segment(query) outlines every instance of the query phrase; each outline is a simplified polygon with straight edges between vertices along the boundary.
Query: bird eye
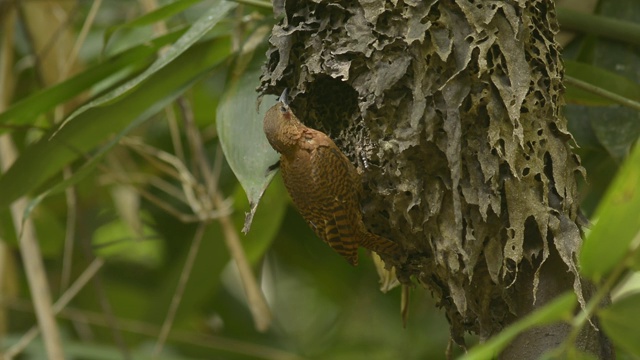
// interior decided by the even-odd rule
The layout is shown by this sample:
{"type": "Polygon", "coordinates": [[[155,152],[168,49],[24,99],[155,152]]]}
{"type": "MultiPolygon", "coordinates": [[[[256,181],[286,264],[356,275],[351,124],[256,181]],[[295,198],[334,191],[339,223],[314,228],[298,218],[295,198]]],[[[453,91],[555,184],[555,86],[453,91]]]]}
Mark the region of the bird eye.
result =
{"type": "Polygon", "coordinates": [[[282,106],[281,105],[280,110],[282,113],[286,113],[288,110],[286,106],[282,106]]]}

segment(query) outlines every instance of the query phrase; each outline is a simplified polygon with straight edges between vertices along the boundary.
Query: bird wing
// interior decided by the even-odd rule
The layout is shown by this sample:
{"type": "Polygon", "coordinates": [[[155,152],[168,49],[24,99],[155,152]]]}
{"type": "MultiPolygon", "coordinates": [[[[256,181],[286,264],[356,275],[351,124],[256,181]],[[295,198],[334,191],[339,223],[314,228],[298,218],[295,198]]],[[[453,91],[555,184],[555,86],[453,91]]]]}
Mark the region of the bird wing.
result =
{"type": "Polygon", "coordinates": [[[324,199],[318,199],[324,208],[322,212],[325,220],[322,238],[337,252],[344,257],[353,265],[357,265],[358,257],[358,241],[356,233],[356,225],[359,221],[358,214],[360,207],[355,186],[353,173],[355,169],[346,157],[326,135],[322,134],[319,143],[325,144],[316,147],[311,156],[313,184],[326,190],[322,192],[324,199]]]}
{"type": "Polygon", "coordinates": [[[324,239],[332,249],[348,260],[354,267],[358,262],[358,244],[355,232],[355,230],[349,221],[346,210],[337,200],[333,203],[334,208],[331,214],[325,221],[324,235],[324,239]]]}

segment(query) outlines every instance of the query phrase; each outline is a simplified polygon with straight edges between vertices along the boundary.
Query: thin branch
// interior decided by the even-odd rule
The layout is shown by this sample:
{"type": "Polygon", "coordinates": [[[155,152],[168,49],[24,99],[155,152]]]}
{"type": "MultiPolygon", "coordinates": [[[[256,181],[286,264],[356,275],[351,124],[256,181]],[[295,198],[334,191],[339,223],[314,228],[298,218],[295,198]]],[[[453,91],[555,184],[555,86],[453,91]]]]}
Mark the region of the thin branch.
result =
{"type": "MultiPolygon", "coordinates": [[[[264,332],[269,328],[272,318],[271,312],[263,293],[254,275],[241,242],[238,232],[235,227],[229,216],[223,216],[218,219],[223,229],[225,242],[233,259],[237,265],[240,276],[247,298],[248,306],[253,316],[255,328],[259,331],[264,332]]],[[[213,195],[216,205],[222,204],[223,198],[219,192],[213,195]]]]}
{"type": "Polygon", "coordinates": [[[175,155],[184,163],[186,158],[185,157],[184,151],[179,128],[175,113],[172,107],[168,106],[165,109],[167,120],[169,127],[169,131],[175,155]]]}
{"type": "Polygon", "coordinates": [[[131,359],[130,351],[123,337],[115,315],[109,299],[107,296],[101,276],[97,275],[93,280],[93,283],[100,306],[105,316],[109,323],[109,330],[111,330],[114,342],[121,353],[123,359],[127,360],[131,359]]]}
{"type": "MultiPolygon", "coordinates": [[[[158,8],[158,0],[139,0],[143,10],[146,13],[150,13],[158,8]]],[[[165,21],[158,21],[153,24],[153,31],[155,36],[159,36],[163,35],[167,33],[167,27],[165,21]]]]}
{"type": "Polygon", "coordinates": [[[136,188],[139,193],[143,197],[148,201],[152,203],[172,216],[184,223],[193,223],[201,221],[198,216],[191,214],[182,213],[166,202],[160,198],[147,191],[142,188],[136,188]]]}
{"type": "Polygon", "coordinates": [[[232,40],[232,53],[236,53],[240,48],[243,36],[246,27],[242,19],[244,16],[244,7],[241,2],[239,7],[238,5],[235,10],[234,23],[234,27],[231,38],[232,40]]]}
{"type": "MultiPolygon", "coordinates": [[[[98,303],[108,322],[108,326],[111,331],[115,344],[120,351],[123,359],[127,360],[131,358],[128,347],[124,340],[117,323],[117,319],[114,314],[110,301],[106,294],[105,288],[102,279],[101,274],[96,274],[92,279],[92,281],[98,302],[98,303]]],[[[93,253],[93,249],[88,238],[86,238],[82,243],[85,256],[86,259],[96,259],[93,253]]]]}
{"type": "MultiPolygon", "coordinates": [[[[0,112],[5,110],[11,99],[14,87],[14,55],[13,46],[15,25],[17,16],[16,3],[2,3],[0,7],[0,39],[0,79],[0,112]]],[[[16,267],[11,260],[12,252],[5,240],[0,237],[0,300],[15,295],[12,291],[7,291],[9,287],[8,283],[10,270],[16,267]]],[[[6,335],[8,319],[6,310],[4,306],[0,306],[0,339],[6,335]]],[[[0,141],[10,141],[8,135],[0,136],[0,141]],[[1,139],[6,136],[6,140],[1,139]]],[[[0,154],[0,167],[2,167],[3,160],[0,154]]],[[[0,350],[0,359],[4,358],[0,350]]]]}
{"type": "Polygon", "coordinates": [[[211,174],[211,178],[209,186],[213,192],[216,188],[217,190],[219,180],[221,175],[222,166],[224,161],[224,154],[220,142],[218,142],[216,148],[215,159],[213,163],[214,164],[213,169],[210,170],[211,174]]]}
{"type": "Polygon", "coordinates": [[[77,58],[79,52],[86,39],[88,33],[92,26],[98,11],[101,5],[102,0],[97,0],[93,2],[89,12],[83,24],[82,28],[67,60],[63,69],[60,74],[59,79],[61,80],[66,78],[72,66],[75,62],[77,58]]]}
{"type": "MultiPolygon", "coordinates": [[[[159,177],[153,176],[149,177],[144,175],[137,176],[135,180],[131,174],[123,175],[112,171],[104,175],[100,182],[103,185],[114,183],[130,185],[145,199],[184,223],[194,223],[202,221],[201,216],[181,212],[167,202],[158,197],[152,193],[144,189],[140,184],[149,184],[174,197],[186,205],[189,205],[183,193],[178,189],[168,182],[159,177]]],[[[209,219],[214,219],[220,216],[229,215],[232,211],[231,203],[226,201],[223,208],[217,210],[213,210],[208,213],[209,219]]]]}
{"type": "Polygon", "coordinates": [[[192,210],[196,215],[201,216],[201,220],[206,220],[212,218],[211,213],[212,207],[208,202],[208,198],[196,195],[196,193],[199,188],[199,184],[195,178],[182,162],[175,156],[164,151],[157,149],[146,144],[141,141],[129,138],[125,138],[121,141],[135,150],[150,162],[154,164],[166,172],[173,172],[178,178],[182,185],[183,191],[192,210]],[[175,172],[168,167],[156,161],[160,160],[172,166],[177,171],[175,172]]]}
{"type": "Polygon", "coordinates": [[[242,4],[250,5],[267,9],[273,9],[273,7],[271,3],[266,1],[256,0],[229,0],[235,2],[242,4]]]}
{"type": "Polygon", "coordinates": [[[171,183],[157,176],[150,176],[148,183],[153,186],[171,196],[181,201],[185,204],[188,204],[186,199],[184,195],[179,188],[175,186],[171,183]]]}
{"type": "Polygon", "coordinates": [[[206,184],[207,174],[202,172],[206,170],[202,166],[202,162],[206,161],[206,155],[198,145],[202,143],[193,139],[200,139],[200,135],[198,129],[194,124],[194,118],[192,110],[185,98],[181,96],[177,100],[176,102],[180,110],[188,144],[189,145],[189,149],[192,155],[193,163],[191,167],[193,170],[195,177],[204,178],[206,184]]]}
{"type": "MultiPolygon", "coordinates": [[[[63,258],[61,281],[61,290],[66,289],[69,283],[72,265],[72,254],[75,235],[76,219],[76,205],[75,186],[70,186],[65,191],[67,205],[66,230],[64,243],[63,258]]],[[[58,75],[58,80],[61,81],[67,78],[72,67],[76,62],[80,49],[85,41],[89,31],[93,24],[98,11],[103,0],[94,1],[80,31],[72,49],[62,69],[58,75]]],[[[60,122],[63,117],[63,105],[56,106],[56,123],[60,122]]],[[[63,174],[65,179],[70,178],[73,174],[71,168],[68,166],[63,169],[63,174]]]]}
{"type": "MultiPolygon", "coordinates": [[[[151,146],[144,144],[141,140],[124,137],[121,141],[121,145],[122,144],[129,147],[149,162],[160,171],[165,174],[175,179],[180,180],[181,176],[179,172],[173,167],[168,165],[163,162],[156,159],[157,150],[151,146]]],[[[189,184],[191,185],[195,184],[195,179],[189,179],[189,184]]]]}
{"type": "Polygon", "coordinates": [[[640,103],[617,94],[601,88],[586,82],[570,76],[565,76],[564,80],[566,84],[572,85],[600,96],[627,107],[631,108],[635,110],[640,111],[640,103]]]}
{"type": "MultiPolygon", "coordinates": [[[[100,258],[96,258],[70,287],[64,293],[55,303],[52,308],[53,312],[57,314],[63,310],[67,305],[70,302],[98,271],[104,264],[104,260],[100,258]]],[[[8,349],[5,355],[9,360],[23,351],[30,342],[39,334],[39,327],[33,327],[24,334],[20,340],[8,349]]],[[[60,357],[58,358],[50,358],[53,359],[62,359],[65,357],[60,357]]]]}
{"type": "MultiPolygon", "coordinates": [[[[246,356],[257,359],[282,360],[305,360],[303,357],[275,348],[234,339],[194,332],[179,330],[169,333],[168,339],[182,343],[246,356]]],[[[100,313],[84,310],[66,307],[57,315],[63,318],[71,319],[91,325],[107,327],[108,325],[104,315],[100,313]]],[[[118,322],[121,326],[121,330],[131,333],[143,335],[155,338],[160,331],[158,326],[145,322],[137,320],[118,318],[118,322]]],[[[33,310],[26,301],[17,299],[3,302],[6,306],[14,310],[27,312],[33,310]]]]}
{"type": "Polygon", "coordinates": [[[141,191],[141,185],[150,185],[171,196],[183,203],[183,204],[188,205],[187,199],[181,189],[177,187],[173,184],[165,180],[158,176],[143,173],[123,172],[116,172],[109,167],[98,166],[105,172],[100,176],[99,183],[102,186],[115,184],[126,185],[130,185],[141,191]]]}
{"type": "MultiPolygon", "coordinates": [[[[241,243],[239,235],[235,228],[234,224],[229,216],[222,216],[218,218],[223,230],[225,242],[232,258],[236,263],[247,298],[247,302],[250,310],[253,316],[255,326],[258,331],[266,331],[270,325],[272,317],[269,307],[262,291],[254,275],[241,243]]],[[[199,166],[205,180],[209,196],[213,198],[214,208],[220,209],[224,206],[225,202],[222,195],[216,187],[217,179],[211,169],[204,148],[201,136],[191,114],[190,109],[184,101],[181,107],[183,111],[184,124],[190,144],[194,152],[194,156],[199,166]]],[[[222,161],[219,157],[217,160],[222,161]]],[[[217,154],[221,154],[220,150],[217,154]]]]}
{"type": "Polygon", "coordinates": [[[212,174],[203,144],[201,135],[195,123],[192,110],[188,102],[182,97],[177,100],[181,110],[188,141],[190,145],[197,167],[202,175],[208,194],[212,194],[216,188],[216,182],[212,174]]]}
{"type": "MultiPolygon", "coordinates": [[[[13,221],[18,236],[22,258],[39,325],[42,331],[46,350],[49,359],[65,359],[60,335],[56,322],[52,306],[51,292],[34,225],[30,218],[22,219],[29,202],[25,198],[20,198],[12,204],[10,208],[13,221]]],[[[11,138],[6,133],[0,136],[0,166],[4,173],[17,157],[17,152],[11,138]]]]}
{"type": "Polygon", "coordinates": [[[557,10],[558,20],[563,30],[574,30],[589,34],[600,36],[611,39],[636,45],[640,45],[640,25],[631,21],[584,13],[567,9],[560,6],[557,10]]]}
{"type": "MultiPolygon", "coordinates": [[[[69,186],[65,191],[66,203],[67,207],[65,235],[64,244],[62,264],[62,272],[61,277],[60,290],[63,291],[68,287],[71,275],[73,252],[77,214],[77,200],[74,186],[69,186]]],[[[63,170],[65,180],[69,178],[73,175],[70,167],[65,167],[63,170]]]]}
{"type": "Polygon", "coordinates": [[[195,234],[190,248],[174,294],[173,295],[172,300],[153,351],[153,356],[156,357],[161,353],[172,326],[187,283],[193,267],[197,253],[198,253],[207,224],[203,223],[200,223],[195,234]]]}

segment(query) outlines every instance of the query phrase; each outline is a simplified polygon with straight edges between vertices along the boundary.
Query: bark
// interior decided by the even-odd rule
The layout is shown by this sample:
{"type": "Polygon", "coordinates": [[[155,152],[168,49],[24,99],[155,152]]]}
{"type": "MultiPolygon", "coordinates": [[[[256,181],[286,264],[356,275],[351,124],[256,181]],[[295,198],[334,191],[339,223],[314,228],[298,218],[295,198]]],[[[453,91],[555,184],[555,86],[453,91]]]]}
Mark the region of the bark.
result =
{"type": "MultiPolygon", "coordinates": [[[[452,338],[461,345],[466,330],[485,339],[562,292],[573,289],[584,306],[583,287],[576,267],[576,255],[581,243],[575,174],[585,173],[572,149],[573,140],[559,111],[562,105],[562,66],[558,47],[554,40],[557,25],[552,0],[475,1],[471,0],[377,0],[325,1],[315,0],[283,3],[275,7],[283,20],[274,27],[261,87],[263,93],[279,94],[285,86],[291,90],[293,110],[306,125],[326,132],[362,171],[367,200],[363,205],[365,220],[371,231],[400,243],[408,252],[407,258],[390,261],[405,284],[412,276],[433,293],[450,321],[452,338]]],[[[539,355],[565,336],[567,326],[546,329],[555,335],[553,341],[528,334],[526,352],[518,341],[505,354],[505,358],[526,358],[527,354],[539,355]]],[[[582,347],[605,358],[599,332],[587,331],[582,347]]]]}

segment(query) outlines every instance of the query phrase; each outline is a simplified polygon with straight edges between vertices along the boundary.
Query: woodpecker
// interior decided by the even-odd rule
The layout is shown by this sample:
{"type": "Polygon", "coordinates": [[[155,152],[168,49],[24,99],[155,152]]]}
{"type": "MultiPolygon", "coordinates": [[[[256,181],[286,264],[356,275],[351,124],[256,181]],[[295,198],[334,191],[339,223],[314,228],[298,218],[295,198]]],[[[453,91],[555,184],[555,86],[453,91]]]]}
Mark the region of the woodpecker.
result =
{"type": "Polygon", "coordinates": [[[362,185],[359,174],[354,166],[344,154],[328,136],[322,132],[305,126],[289,108],[286,88],[275,105],[267,111],[263,124],[265,134],[270,144],[280,155],[279,165],[285,185],[297,210],[315,233],[334,250],[354,266],[358,264],[358,247],[361,246],[382,255],[401,256],[401,248],[397,243],[368,231],[363,223],[360,202],[362,191],[362,185]]]}

